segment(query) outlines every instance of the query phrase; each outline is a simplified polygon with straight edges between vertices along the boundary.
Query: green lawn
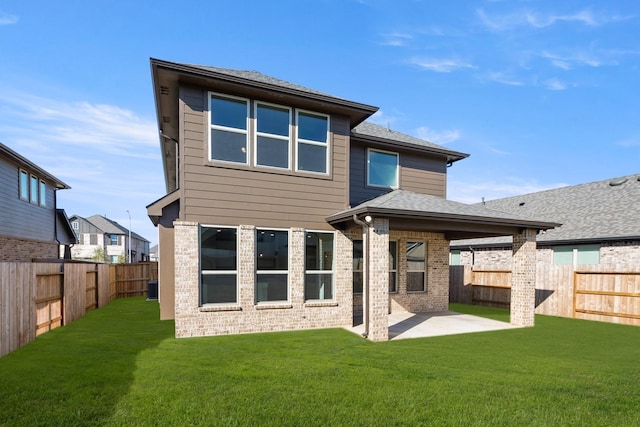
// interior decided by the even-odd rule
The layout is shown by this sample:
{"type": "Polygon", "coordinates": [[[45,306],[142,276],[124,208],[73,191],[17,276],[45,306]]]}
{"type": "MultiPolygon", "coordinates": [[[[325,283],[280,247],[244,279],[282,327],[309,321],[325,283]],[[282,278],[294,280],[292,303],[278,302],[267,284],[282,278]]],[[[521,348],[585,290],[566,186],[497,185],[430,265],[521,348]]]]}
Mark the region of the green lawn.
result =
{"type": "MultiPolygon", "coordinates": [[[[173,322],[158,321],[158,304],[139,298],[117,300],[68,326],[54,330],[0,360],[0,425],[181,425],[367,426],[414,425],[546,425],[606,425],[617,426],[640,425],[640,328],[541,316],[537,316],[535,328],[377,343],[371,343],[354,334],[340,329],[187,339],[173,339],[173,322]]],[[[451,309],[507,320],[507,311],[456,305],[451,309]]]]}

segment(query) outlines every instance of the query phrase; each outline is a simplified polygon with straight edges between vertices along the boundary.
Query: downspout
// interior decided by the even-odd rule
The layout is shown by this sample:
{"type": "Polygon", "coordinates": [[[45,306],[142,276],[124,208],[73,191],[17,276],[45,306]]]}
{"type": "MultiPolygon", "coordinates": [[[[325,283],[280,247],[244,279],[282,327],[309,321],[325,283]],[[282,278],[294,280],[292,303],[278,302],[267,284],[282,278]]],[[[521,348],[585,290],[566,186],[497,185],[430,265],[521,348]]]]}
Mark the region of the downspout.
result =
{"type": "MultiPolygon", "coordinates": [[[[55,183],[54,186],[53,191],[54,199],[53,213],[54,215],[54,240],[55,240],[57,244],[56,251],[56,258],[60,260],[60,241],[58,240],[57,225],[57,188],[55,188],[55,183]]],[[[45,183],[45,187],[46,189],[46,185],[45,183]]]]}
{"type": "Polygon", "coordinates": [[[354,222],[362,227],[364,244],[364,257],[363,280],[364,294],[363,309],[364,331],[361,335],[365,338],[368,338],[369,328],[369,256],[370,226],[367,222],[361,221],[354,213],[353,218],[354,222]],[[366,232],[366,240],[364,238],[366,232]]]}

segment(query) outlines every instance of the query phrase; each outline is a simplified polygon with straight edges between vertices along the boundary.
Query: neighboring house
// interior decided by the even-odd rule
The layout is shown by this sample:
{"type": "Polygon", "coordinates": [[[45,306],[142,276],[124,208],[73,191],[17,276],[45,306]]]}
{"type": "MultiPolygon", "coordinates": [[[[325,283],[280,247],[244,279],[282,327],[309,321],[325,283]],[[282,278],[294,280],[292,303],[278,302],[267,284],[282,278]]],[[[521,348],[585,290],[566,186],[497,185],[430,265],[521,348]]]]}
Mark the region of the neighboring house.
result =
{"type": "Polygon", "coordinates": [[[374,341],[388,340],[388,313],[399,309],[411,312],[440,311],[448,309],[449,275],[449,243],[451,239],[503,235],[514,236],[515,271],[513,286],[512,323],[525,326],[533,324],[535,243],[537,233],[557,225],[554,221],[539,221],[445,200],[447,167],[468,155],[364,121],[377,111],[377,107],[342,99],[255,72],[175,63],[152,59],[151,64],[167,195],[147,206],[149,217],[159,229],[159,292],[161,319],[174,318],[177,337],[351,326],[354,320],[354,292],[362,292],[362,307],[365,336],[374,341]]]}
{"type": "MultiPolygon", "coordinates": [[[[551,218],[563,225],[538,236],[538,265],[606,265],[617,269],[633,267],[637,269],[640,264],[640,174],[538,192],[485,202],[485,207],[519,215],[528,215],[538,218],[551,218]]],[[[479,265],[508,269],[512,268],[511,251],[511,240],[508,236],[483,239],[461,240],[451,242],[451,265],[479,265]]]]}
{"type": "Polygon", "coordinates": [[[140,262],[149,261],[149,246],[150,242],[143,237],[134,232],[130,233],[131,241],[129,245],[129,230],[116,222],[98,214],[87,218],[80,217],[74,214],[70,219],[71,226],[76,234],[78,242],[72,249],[72,258],[79,260],[95,260],[96,254],[102,254],[104,261],[112,263],[123,262],[128,262],[129,256],[129,246],[131,249],[131,262],[140,262]]]}
{"type": "Polygon", "coordinates": [[[150,248],[149,256],[149,260],[152,261],[157,262],[158,260],[158,245],[155,245],[150,248]]]}
{"type": "Polygon", "coordinates": [[[71,189],[68,185],[0,142],[0,261],[9,262],[30,262],[34,259],[59,258],[58,249],[59,245],[68,247],[76,241],[64,211],[56,206],[56,191],[62,189],[71,189]]]}

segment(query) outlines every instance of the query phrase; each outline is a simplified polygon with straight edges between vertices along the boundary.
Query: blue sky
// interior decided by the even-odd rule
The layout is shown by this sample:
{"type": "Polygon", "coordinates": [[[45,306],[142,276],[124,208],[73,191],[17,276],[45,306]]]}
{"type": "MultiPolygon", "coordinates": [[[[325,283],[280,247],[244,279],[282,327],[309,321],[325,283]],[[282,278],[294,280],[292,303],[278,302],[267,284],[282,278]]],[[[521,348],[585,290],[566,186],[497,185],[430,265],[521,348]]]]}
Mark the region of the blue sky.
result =
{"type": "Polygon", "coordinates": [[[100,213],[128,227],[127,209],[132,213],[132,229],[155,244],[158,235],[146,215],[145,206],[165,194],[149,65],[149,57],[179,62],[254,70],[340,97],[381,107],[371,121],[472,155],[449,168],[448,195],[450,199],[471,203],[557,187],[640,173],[640,4],[635,1],[384,1],[380,0],[214,1],[4,1],[0,3],[0,140],[70,185],[72,189],[59,192],[58,204],[70,214],[89,216],[100,213]]]}

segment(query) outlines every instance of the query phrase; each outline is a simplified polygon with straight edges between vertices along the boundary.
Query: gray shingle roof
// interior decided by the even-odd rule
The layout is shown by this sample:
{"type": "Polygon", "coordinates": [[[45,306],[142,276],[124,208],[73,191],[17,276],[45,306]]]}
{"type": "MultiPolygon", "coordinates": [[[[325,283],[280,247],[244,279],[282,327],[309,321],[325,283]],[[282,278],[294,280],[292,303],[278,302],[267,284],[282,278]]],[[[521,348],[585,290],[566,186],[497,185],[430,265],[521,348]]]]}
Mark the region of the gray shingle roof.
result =
{"type": "Polygon", "coordinates": [[[444,147],[416,137],[392,130],[388,128],[366,121],[357,126],[352,130],[352,134],[392,140],[414,145],[445,151],[458,154],[463,157],[467,157],[467,154],[455,152],[444,147]]]}
{"type": "MultiPolygon", "coordinates": [[[[631,175],[625,177],[571,186],[485,202],[485,207],[515,214],[529,215],[562,223],[561,227],[556,228],[538,236],[539,243],[582,241],[633,240],[640,238],[640,175],[631,175]],[[610,185],[615,181],[625,181],[619,185],[610,185]]],[[[503,238],[492,238],[490,239],[472,239],[452,242],[452,246],[507,244],[512,240],[503,238]]]]}
{"type": "MultiPolygon", "coordinates": [[[[107,234],[114,234],[127,235],[130,231],[116,222],[109,219],[103,216],[99,215],[94,215],[85,219],[107,234]]],[[[148,240],[143,237],[132,231],[131,234],[134,238],[148,242],[148,240]]]]}
{"type": "Polygon", "coordinates": [[[326,96],[334,98],[343,99],[325,93],[283,80],[263,74],[257,71],[233,69],[219,67],[188,64],[189,66],[207,71],[223,74],[244,79],[282,87],[312,94],[326,96]]]}
{"type": "MultiPolygon", "coordinates": [[[[466,218],[473,221],[504,222],[548,228],[543,226],[544,221],[520,214],[509,213],[503,212],[480,205],[471,205],[444,199],[444,198],[397,189],[383,195],[362,203],[356,207],[339,212],[331,216],[330,218],[343,216],[351,212],[356,212],[371,208],[377,208],[391,211],[401,211],[405,213],[414,213],[418,215],[432,214],[435,216],[453,218],[466,218]]],[[[552,226],[553,221],[549,221],[548,226],[552,226]]]]}

